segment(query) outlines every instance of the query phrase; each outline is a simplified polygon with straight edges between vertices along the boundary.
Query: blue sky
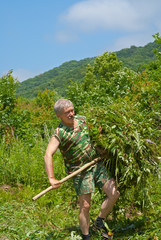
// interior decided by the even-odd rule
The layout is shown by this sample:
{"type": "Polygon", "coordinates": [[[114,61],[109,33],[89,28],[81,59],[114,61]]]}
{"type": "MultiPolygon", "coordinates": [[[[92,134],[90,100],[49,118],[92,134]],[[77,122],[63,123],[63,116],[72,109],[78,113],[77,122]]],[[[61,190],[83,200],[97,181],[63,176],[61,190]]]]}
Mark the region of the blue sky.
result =
{"type": "Polygon", "coordinates": [[[80,60],[84,58],[101,55],[106,51],[117,51],[132,45],[139,46],[143,46],[150,42],[154,41],[152,35],[158,32],[161,36],[161,0],[74,0],[0,0],[0,77],[12,69],[14,77],[18,77],[19,82],[35,76],[58,66],[67,61],[74,60],[80,60]]]}

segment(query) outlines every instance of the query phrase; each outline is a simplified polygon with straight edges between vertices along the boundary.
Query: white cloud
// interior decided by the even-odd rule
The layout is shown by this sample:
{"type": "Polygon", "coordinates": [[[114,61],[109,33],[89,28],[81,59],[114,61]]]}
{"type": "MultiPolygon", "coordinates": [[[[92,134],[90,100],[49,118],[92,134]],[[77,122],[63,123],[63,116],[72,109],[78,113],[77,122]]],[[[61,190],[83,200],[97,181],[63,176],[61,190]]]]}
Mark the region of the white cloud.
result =
{"type": "MultiPolygon", "coordinates": [[[[87,0],[89,1],[84,1],[76,4],[71,7],[68,11],[66,15],[64,15],[64,20],[68,23],[72,25],[76,26],[86,31],[91,31],[99,29],[114,29],[112,28],[118,29],[122,28],[123,29],[133,30],[137,28],[138,27],[138,16],[136,10],[130,6],[129,2],[124,0],[121,1],[119,0],[108,1],[104,0],[87,0]]],[[[139,27],[141,27],[140,23],[139,27]]]]}
{"type": "Polygon", "coordinates": [[[142,31],[151,27],[151,22],[154,28],[157,24],[161,21],[157,19],[160,18],[161,1],[159,0],[148,1],[144,0],[87,0],[85,1],[81,1],[75,4],[68,9],[67,12],[60,16],[63,23],[65,25],[78,35],[78,31],[87,32],[102,30],[111,30],[115,31],[116,30],[130,32],[137,32],[142,31]]]}

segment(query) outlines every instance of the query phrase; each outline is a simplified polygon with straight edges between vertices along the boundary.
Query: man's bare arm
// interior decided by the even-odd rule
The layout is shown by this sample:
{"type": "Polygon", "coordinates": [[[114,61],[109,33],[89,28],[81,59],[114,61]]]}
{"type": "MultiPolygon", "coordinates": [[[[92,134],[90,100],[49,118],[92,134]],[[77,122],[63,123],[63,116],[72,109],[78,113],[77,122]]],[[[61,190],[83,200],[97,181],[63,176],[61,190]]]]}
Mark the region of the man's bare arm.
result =
{"type": "Polygon", "coordinates": [[[49,179],[49,181],[53,188],[57,188],[60,187],[60,184],[58,180],[56,179],[55,179],[53,167],[53,156],[56,151],[58,148],[60,143],[58,139],[56,137],[52,137],[50,141],[46,150],[46,152],[44,158],[46,171],[49,179]]]}

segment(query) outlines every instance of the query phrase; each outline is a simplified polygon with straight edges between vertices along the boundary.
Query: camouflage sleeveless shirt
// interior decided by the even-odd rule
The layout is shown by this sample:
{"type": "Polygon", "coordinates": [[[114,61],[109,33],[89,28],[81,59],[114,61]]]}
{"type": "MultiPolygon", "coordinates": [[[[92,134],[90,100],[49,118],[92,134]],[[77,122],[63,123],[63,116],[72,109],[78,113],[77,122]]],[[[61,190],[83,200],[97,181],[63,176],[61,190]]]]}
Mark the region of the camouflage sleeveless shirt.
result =
{"type": "Polygon", "coordinates": [[[57,128],[55,130],[54,136],[58,138],[60,142],[59,148],[63,156],[65,164],[66,172],[69,173],[74,171],[85,164],[85,163],[89,162],[97,156],[95,148],[92,146],[89,135],[88,130],[86,123],[86,118],[83,116],[76,115],[75,118],[77,122],[78,123],[76,127],[70,127],[66,126],[61,122],[57,128]]]}

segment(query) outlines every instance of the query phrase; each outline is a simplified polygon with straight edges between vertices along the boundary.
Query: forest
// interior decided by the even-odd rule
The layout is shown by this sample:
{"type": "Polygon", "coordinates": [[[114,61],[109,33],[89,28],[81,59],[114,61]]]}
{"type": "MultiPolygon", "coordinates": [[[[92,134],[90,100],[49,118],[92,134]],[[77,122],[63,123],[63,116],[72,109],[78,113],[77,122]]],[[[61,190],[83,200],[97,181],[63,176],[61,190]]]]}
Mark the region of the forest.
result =
{"type": "MultiPolygon", "coordinates": [[[[161,239],[160,227],[161,223],[161,183],[160,178],[161,154],[161,37],[158,33],[153,35],[155,42],[147,47],[155,47],[155,51],[147,51],[151,61],[133,59],[137,64],[132,67],[132,59],[127,61],[129,65],[125,64],[123,60],[126,51],[122,52],[122,60],[119,59],[119,53],[105,52],[100,56],[90,59],[82,60],[82,73],[72,79],[62,67],[68,64],[73,65],[73,72],[78,72],[74,66],[78,66],[76,61],[67,62],[58,69],[53,69],[56,77],[53,82],[41,77],[38,81],[30,79],[20,86],[19,81],[12,76],[12,71],[0,78],[0,191],[0,239],[19,239],[50,240],[54,239],[73,240],[81,239],[78,217],[79,210],[78,199],[74,191],[71,179],[62,184],[61,188],[50,191],[36,201],[32,201],[33,196],[47,188],[49,184],[44,165],[44,154],[49,141],[60,120],[54,114],[54,105],[57,100],[64,96],[72,101],[75,107],[75,113],[86,116],[92,143],[103,150],[106,156],[104,163],[117,182],[121,195],[117,203],[105,222],[107,227],[111,233],[111,239],[124,239],[134,240],[161,239]],[[65,81],[62,92],[57,90],[61,87],[54,85],[59,75],[61,69],[65,81]],[[27,84],[29,85],[35,96],[30,93],[27,84]]],[[[97,189],[92,196],[92,203],[90,212],[91,226],[99,211],[104,194],[97,189]]],[[[53,161],[56,178],[61,179],[66,176],[63,159],[59,151],[57,151],[53,161]]],[[[94,232],[90,228],[92,239],[97,240],[102,239],[101,234],[94,232]]],[[[134,52],[142,50],[132,46],[129,51],[134,52]]],[[[42,76],[49,77],[50,71],[42,76]]]]}

